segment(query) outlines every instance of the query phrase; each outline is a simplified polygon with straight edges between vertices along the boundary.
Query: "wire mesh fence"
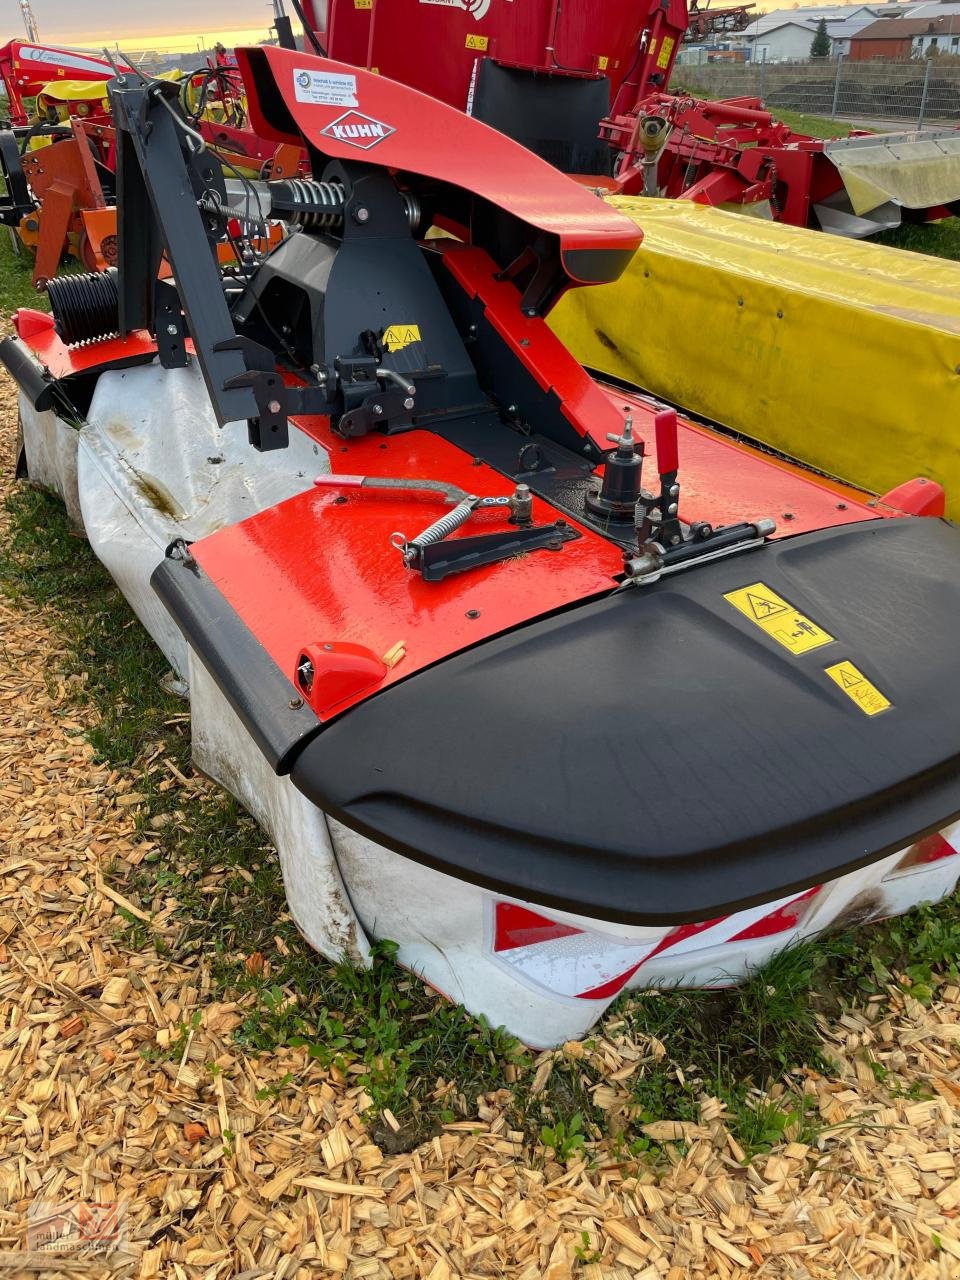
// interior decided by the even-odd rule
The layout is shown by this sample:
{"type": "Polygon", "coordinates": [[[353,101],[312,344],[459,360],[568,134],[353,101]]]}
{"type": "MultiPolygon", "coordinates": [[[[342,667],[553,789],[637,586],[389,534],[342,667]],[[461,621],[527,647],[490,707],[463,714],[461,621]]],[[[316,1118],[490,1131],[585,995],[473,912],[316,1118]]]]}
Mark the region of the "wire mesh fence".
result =
{"type": "Polygon", "coordinates": [[[918,127],[960,123],[960,58],[858,62],[845,59],[784,63],[752,62],[677,66],[673,78],[673,87],[716,97],[755,96],[764,99],[768,107],[797,111],[812,115],[867,122],[888,121],[918,127]]]}

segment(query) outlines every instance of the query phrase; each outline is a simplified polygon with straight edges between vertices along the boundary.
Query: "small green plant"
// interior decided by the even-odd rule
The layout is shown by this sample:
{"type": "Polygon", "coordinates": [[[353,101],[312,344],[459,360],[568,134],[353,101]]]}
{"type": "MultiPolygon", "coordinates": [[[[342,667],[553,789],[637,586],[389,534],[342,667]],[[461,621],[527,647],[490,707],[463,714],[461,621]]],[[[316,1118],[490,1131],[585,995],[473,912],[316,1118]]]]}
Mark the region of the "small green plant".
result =
{"type": "Polygon", "coordinates": [[[542,1126],[540,1133],[541,1144],[548,1149],[552,1149],[558,1162],[563,1163],[582,1150],[585,1144],[585,1136],[582,1131],[583,1127],[583,1116],[578,1112],[567,1121],[559,1120],[552,1126],[542,1126]]]}
{"type": "Polygon", "coordinates": [[[592,1247],[590,1232],[583,1230],[580,1237],[580,1243],[575,1246],[575,1254],[579,1262],[583,1265],[590,1265],[599,1262],[601,1257],[601,1253],[592,1247]]]}

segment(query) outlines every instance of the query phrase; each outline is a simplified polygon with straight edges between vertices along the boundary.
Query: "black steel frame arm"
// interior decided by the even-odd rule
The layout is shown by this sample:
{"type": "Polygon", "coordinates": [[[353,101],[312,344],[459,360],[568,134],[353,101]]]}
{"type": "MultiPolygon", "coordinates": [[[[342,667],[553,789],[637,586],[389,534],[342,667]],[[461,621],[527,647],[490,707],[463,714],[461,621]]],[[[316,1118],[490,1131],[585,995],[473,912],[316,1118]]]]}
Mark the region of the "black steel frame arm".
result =
{"type": "Polygon", "coordinates": [[[298,393],[284,386],[271,351],[238,336],[224,293],[219,265],[200,206],[205,194],[223,192],[223,170],[218,158],[207,150],[181,117],[175,84],[146,80],[131,73],[111,80],[108,90],[117,131],[117,170],[119,313],[121,336],[141,328],[157,335],[156,282],[164,251],[169,261],[185,321],[219,425],[247,420],[251,444],[262,450],[286,447],[288,440],[288,414],[298,393]]]}

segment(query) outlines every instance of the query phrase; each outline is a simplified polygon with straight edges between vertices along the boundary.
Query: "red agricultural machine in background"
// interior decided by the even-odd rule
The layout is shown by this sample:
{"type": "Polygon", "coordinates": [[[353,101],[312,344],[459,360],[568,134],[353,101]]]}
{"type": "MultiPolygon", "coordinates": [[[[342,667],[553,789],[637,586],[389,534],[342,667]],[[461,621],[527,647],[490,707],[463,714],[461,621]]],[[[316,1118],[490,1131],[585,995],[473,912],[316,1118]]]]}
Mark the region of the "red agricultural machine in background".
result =
{"type": "MultiPolygon", "coordinates": [[[[0,222],[13,229],[20,243],[35,256],[34,281],[40,289],[54,276],[65,253],[91,270],[102,270],[115,264],[116,240],[115,187],[115,135],[106,86],[116,73],[110,61],[72,50],[13,40],[0,50],[0,75],[8,96],[10,127],[0,131],[0,157],[7,193],[0,200],[0,222]]],[[[284,177],[298,170],[301,156],[263,143],[247,125],[244,84],[238,66],[220,55],[170,78],[179,83],[184,116],[238,175],[284,177]]]]}
{"type": "Polygon", "coordinates": [[[0,49],[0,74],[8,101],[8,118],[13,127],[28,127],[37,122],[53,123],[62,122],[63,115],[57,108],[57,103],[64,103],[68,114],[85,118],[98,115],[109,118],[105,83],[114,75],[110,64],[103,59],[88,53],[12,39],[0,49]]]}
{"type": "MultiPolygon", "coordinates": [[[[685,0],[609,0],[601,8],[546,0],[519,5],[503,0],[394,0],[359,9],[351,0],[330,0],[329,28],[323,37],[330,56],[375,70],[458,107],[511,136],[567,172],[596,178],[617,193],[659,195],[730,207],[752,206],[783,222],[861,237],[900,223],[902,216],[921,221],[948,217],[960,199],[960,131],[949,129],[892,135],[865,134],[828,140],[805,137],[772,117],[759,98],[713,102],[667,91],[678,51],[691,23],[685,0]]],[[[699,29],[709,10],[697,10],[694,20],[699,29]]],[[[314,10],[308,2],[303,9],[309,23],[314,10]]]]}

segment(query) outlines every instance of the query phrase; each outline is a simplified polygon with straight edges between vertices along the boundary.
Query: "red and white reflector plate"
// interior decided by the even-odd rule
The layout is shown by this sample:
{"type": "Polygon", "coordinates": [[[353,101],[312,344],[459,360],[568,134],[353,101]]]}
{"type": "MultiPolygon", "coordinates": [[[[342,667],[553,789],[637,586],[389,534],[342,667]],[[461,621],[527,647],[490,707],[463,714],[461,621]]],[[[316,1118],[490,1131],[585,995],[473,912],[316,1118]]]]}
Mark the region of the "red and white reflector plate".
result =
{"type": "Polygon", "coordinates": [[[580,1000],[608,1001],[620,992],[640,969],[655,958],[669,953],[670,957],[711,949],[723,944],[784,935],[784,946],[789,935],[796,932],[821,887],[817,887],[723,917],[664,929],[632,930],[630,939],[584,929],[547,916],[522,905],[502,900],[494,901],[489,932],[493,959],[521,982],[552,994],[580,1000]]]}

